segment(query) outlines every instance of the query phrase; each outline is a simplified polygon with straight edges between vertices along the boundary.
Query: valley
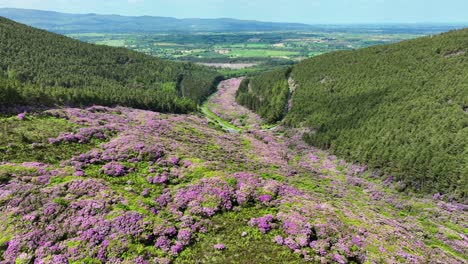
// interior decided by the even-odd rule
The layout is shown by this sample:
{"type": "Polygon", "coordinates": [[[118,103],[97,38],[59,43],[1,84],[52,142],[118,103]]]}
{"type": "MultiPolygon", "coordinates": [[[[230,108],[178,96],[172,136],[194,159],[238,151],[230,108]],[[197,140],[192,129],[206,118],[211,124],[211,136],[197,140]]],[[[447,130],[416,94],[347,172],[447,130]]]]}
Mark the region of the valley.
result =
{"type": "Polygon", "coordinates": [[[3,160],[10,160],[0,165],[2,184],[0,188],[2,207],[0,234],[7,246],[0,247],[4,260],[40,258],[44,261],[69,259],[75,262],[137,262],[153,261],[157,263],[236,263],[240,259],[263,263],[299,263],[307,261],[318,262],[356,263],[389,261],[413,263],[437,260],[446,263],[464,263],[467,252],[466,225],[468,218],[466,205],[444,201],[443,197],[415,196],[398,192],[398,183],[391,176],[384,180],[374,177],[373,171],[362,165],[348,163],[324,151],[307,145],[301,138],[303,131],[278,127],[272,130],[264,128],[262,119],[235,102],[235,94],[242,79],[230,79],[222,82],[204,107],[216,116],[216,120],[209,116],[163,114],[121,107],[111,108],[96,106],[83,109],[65,108],[2,118],[3,160]],[[58,124],[48,127],[49,132],[40,129],[45,122],[58,124]],[[235,131],[226,130],[220,123],[233,127],[235,131]],[[45,149],[48,156],[35,155],[45,149]],[[21,137],[8,136],[18,132],[21,137]]]}
{"type": "MultiPolygon", "coordinates": [[[[214,9],[199,1],[193,9],[188,2],[167,2],[167,14],[204,14],[201,19],[143,15],[142,6],[164,13],[154,1],[125,1],[67,3],[74,13],[12,8],[0,4],[0,264],[85,264],[272,263],[336,263],[340,264],[421,263],[467,264],[468,260],[468,30],[465,22],[453,20],[454,12],[442,23],[432,16],[429,23],[402,23],[406,20],[386,18],[367,24],[354,5],[346,5],[350,23],[315,25],[218,18],[223,9],[246,19],[253,10],[255,19],[265,18],[262,10],[276,10],[291,21],[319,19],[327,5],[304,1],[297,12],[284,12],[296,5],[261,5],[261,13],[253,9],[261,0],[233,6],[223,0],[214,9]],[[131,9],[139,16],[84,13],[98,6],[107,10],[131,9]]],[[[326,17],[340,16],[334,0],[327,1],[332,10],[326,17]]],[[[379,1],[372,9],[402,4],[379,1]]],[[[408,11],[413,2],[399,8],[408,11]]],[[[437,5],[437,14],[446,6],[437,5]]]]}

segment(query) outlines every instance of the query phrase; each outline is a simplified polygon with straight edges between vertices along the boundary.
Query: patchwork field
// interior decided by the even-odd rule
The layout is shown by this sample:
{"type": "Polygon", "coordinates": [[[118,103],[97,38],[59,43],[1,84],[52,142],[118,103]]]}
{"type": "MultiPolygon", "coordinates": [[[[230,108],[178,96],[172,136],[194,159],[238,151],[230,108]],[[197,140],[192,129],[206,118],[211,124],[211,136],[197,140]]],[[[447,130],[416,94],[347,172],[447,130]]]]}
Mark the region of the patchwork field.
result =
{"type": "Polygon", "coordinates": [[[389,32],[382,33],[370,31],[361,33],[299,32],[283,32],[219,33],[165,34],[98,34],[94,33],[70,34],[68,36],[84,41],[97,44],[127,48],[170,60],[177,60],[211,64],[216,63],[236,65],[240,63],[256,64],[254,68],[244,69],[236,66],[224,67],[222,73],[230,75],[238,75],[251,74],[291,64],[306,58],[337,50],[345,50],[356,49],[369,46],[396,42],[417,37],[425,34],[412,32],[405,33],[397,32],[393,33],[389,32]]]}

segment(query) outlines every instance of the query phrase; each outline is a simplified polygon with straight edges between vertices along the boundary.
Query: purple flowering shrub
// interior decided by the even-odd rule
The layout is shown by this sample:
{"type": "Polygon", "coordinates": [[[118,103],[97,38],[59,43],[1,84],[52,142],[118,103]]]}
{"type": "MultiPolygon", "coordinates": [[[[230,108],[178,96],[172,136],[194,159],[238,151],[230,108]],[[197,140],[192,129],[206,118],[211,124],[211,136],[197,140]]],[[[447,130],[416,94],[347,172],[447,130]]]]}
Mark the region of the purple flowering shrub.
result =
{"type": "MultiPolygon", "coordinates": [[[[465,205],[445,202],[450,198],[440,194],[430,199],[409,200],[393,192],[396,180],[376,181],[366,179],[370,173],[365,166],[347,163],[328,153],[308,146],[301,139],[301,131],[291,135],[274,134],[250,123],[254,118],[247,118],[243,126],[248,127],[247,133],[235,134],[225,133],[209,128],[207,121],[197,116],[169,115],[118,107],[112,108],[95,106],[87,109],[65,109],[48,111],[51,115],[65,119],[84,128],[74,133],[64,133],[51,141],[50,147],[72,146],[61,143],[71,142],[77,144],[105,140],[100,146],[82,151],[54,166],[37,162],[0,164],[0,222],[0,262],[68,263],[92,261],[106,263],[168,263],[186,254],[181,252],[217,232],[203,235],[216,229],[216,218],[233,214],[245,228],[232,235],[241,246],[252,234],[270,240],[292,255],[312,263],[379,262],[382,258],[394,263],[419,263],[434,260],[444,263],[462,263],[437,247],[432,248],[425,244],[437,240],[463,255],[468,247],[464,235],[439,224],[448,219],[455,225],[463,227],[468,209],[465,205]],[[425,210],[416,217],[412,216],[419,206],[425,210]],[[431,226],[438,232],[428,233],[424,226],[431,226]],[[247,211],[257,212],[246,217],[242,214],[247,211]]],[[[226,239],[209,242],[208,248],[219,256],[233,254],[233,246],[226,239]]],[[[218,112],[237,109],[237,105],[233,104],[225,109],[220,108],[218,112]]],[[[227,88],[223,100],[233,92],[227,88]]],[[[230,115],[236,121],[237,113],[230,115]]]]}
{"type": "Polygon", "coordinates": [[[226,249],[226,246],[223,244],[217,244],[213,246],[215,247],[214,248],[218,250],[222,250],[226,249]]]}
{"type": "Polygon", "coordinates": [[[48,188],[42,183],[28,183],[16,180],[2,187],[2,191],[10,192],[9,198],[5,201],[6,205],[2,212],[2,222],[15,221],[15,235],[7,244],[7,248],[4,254],[5,261],[14,261],[21,254],[26,254],[35,257],[37,261],[60,255],[67,258],[84,258],[83,251],[70,252],[64,255],[67,251],[66,241],[80,241],[92,248],[99,245],[111,230],[111,226],[105,219],[106,214],[112,210],[114,205],[122,199],[100,182],[93,180],[79,180],[53,186],[48,188]],[[20,200],[14,197],[23,197],[20,200]]]}
{"type": "MultiPolygon", "coordinates": [[[[168,190],[156,199],[158,206],[155,218],[150,219],[138,212],[120,212],[116,218],[112,217],[118,204],[125,203],[125,199],[105,185],[102,181],[90,179],[76,180],[51,186],[45,182],[27,183],[18,179],[1,187],[2,192],[9,192],[6,200],[7,206],[2,207],[2,220],[21,219],[16,224],[16,235],[8,241],[4,255],[5,260],[14,261],[22,254],[33,256],[38,260],[51,258],[79,260],[92,252],[92,257],[105,262],[112,262],[134,243],[152,244],[170,257],[176,255],[191,243],[193,235],[199,232],[205,232],[211,216],[218,212],[232,210],[237,201],[236,194],[237,186],[232,186],[224,180],[216,178],[206,178],[195,184],[191,184],[172,193],[168,190]],[[18,199],[19,194],[24,198],[18,199]],[[118,242],[119,247],[113,246],[118,242]],[[70,243],[75,246],[69,248],[70,243]]],[[[258,188],[267,187],[259,178],[251,182],[259,182],[258,188]]],[[[238,175],[234,177],[251,178],[259,177],[252,175],[238,175]]]]}
{"type": "Polygon", "coordinates": [[[107,175],[116,177],[123,176],[127,173],[127,168],[126,170],[125,166],[120,163],[116,162],[111,162],[109,163],[108,163],[102,167],[102,172],[107,175]]]}
{"type": "Polygon", "coordinates": [[[26,113],[23,112],[23,113],[18,114],[17,116],[18,120],[22,121],[23,120],[26,118],[26,113]]]}
{"type": "Polygon", "coordinates": [[[78,132],[74,133],[63,133],[56,138],[50,138],[49,141],[50,144],[69,143],[78,143],[82,144],[89,143],[92,139],[103,140],[110,138],[115,131],[111,128],[100,127],[98,128],[81,128],[78,132]]]}
{"type": "Polygon", "coordinates": [[[253,218],[249,221],[249,225],[256,227],[263,233],[266,233],[271,230],[273,222],[275,219],[275,217],[271,215],[265,215],[267,216],[257,218],[253,218]]]}

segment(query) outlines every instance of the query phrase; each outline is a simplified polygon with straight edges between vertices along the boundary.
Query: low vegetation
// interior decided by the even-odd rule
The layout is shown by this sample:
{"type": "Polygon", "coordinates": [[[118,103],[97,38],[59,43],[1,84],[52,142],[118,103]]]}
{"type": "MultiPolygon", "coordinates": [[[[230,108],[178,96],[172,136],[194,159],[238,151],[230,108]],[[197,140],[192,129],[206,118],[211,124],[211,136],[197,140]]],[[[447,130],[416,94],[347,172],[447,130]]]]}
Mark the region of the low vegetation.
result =
{"type": "Polygon", "coordinates": [[[241,120],[237,133],[230,133],[211,125],[201,116],[165,114],[122,107],[111,108],[98,106],[83,108],[65,108],[48,110],[40,114],[23,114],[0,118],[5,124],[1,145],[20,146],[0,150],[0,262],[19,263],[207,263],[258,262],[263,263],[370,263],[374,262],[423,263],[434,261],[444,263],[465,263],[468,246],[463,238],[467,220],[467,205],[448,201],[448,196],[413,197],[397,192],[398,182],[390,177],[384,181],[374,178],[371,170],[363,166],[346,162],[324,151],[308,146],[294,129],[262,130],[257,117],[235,103],[235,93],[240,83],[240,79],[221,82],[219,93],[210,98],[206,106],[214,114],[232,119],[231,127],[241,120]],[[28,148],[34,153],[38,144],[57,159],[47,160],[28,153],[28,148]],[[17,134],[23,134],[28,140],[19,140],[17,134]]]}

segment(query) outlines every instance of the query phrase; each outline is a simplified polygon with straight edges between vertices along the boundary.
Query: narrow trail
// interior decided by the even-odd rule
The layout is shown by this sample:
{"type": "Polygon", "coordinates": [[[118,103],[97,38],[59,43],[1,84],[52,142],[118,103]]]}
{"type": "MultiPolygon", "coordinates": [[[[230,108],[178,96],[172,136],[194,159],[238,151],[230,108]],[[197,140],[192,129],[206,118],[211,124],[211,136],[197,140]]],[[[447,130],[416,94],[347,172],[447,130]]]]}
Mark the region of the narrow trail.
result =
{"type": "Polygon", "coordinates": [[[218,87],[218,91],[209,98],[202,107],[202,111],[208,119],[216,122],[221,126],[227,130],[230,131],[234,130],[238,132],[243,131],[250,128],[255,129],[259,129],[263,125],[265,125],[264,121],[257,115],[248,109],[238,104],[235,100],[237,89],[244,78],[236,78],[222,81],[218,87]]]}
{"type": "MultiPolygon", "coordinates": [[[[418,198],[414,195],[398,192],[400,182],[395,181],[391,175],[382,180],[364,166],[346,162],[327,152],[309,146],[302,141],[302,134],[308,131],[299,129],[287,129],[280,126],[272,130],[261,128],[265,125],[259,116],[236,103],[235,95],[242,78],[237,78],[224,81],[219,85],[219,90],[201,107],[208,119],[215,121],[228,131],[242,132],[237,135],[250,153],[250,158],[270,165],[260,169],[259,173],[272,176],[276,173],[286,176],[285,182],[304,191],[308,192],[316,203],[335,212],[339,220],[363,230],[367,242],[373,244],[369,255],[386,262],[402,262],[419,263],[424,261],[428,254],[438,259],[445,259],[450,263],[466,263],[468,252],[468,206],[461,204],[444,202],[438,197],[430,197],[418,198]],[[385,255],[391,252],[399,258],[386,259],[385,255]]],[[[333,219],[326,219],[325,222],[333,222],[333,219]]]]}

